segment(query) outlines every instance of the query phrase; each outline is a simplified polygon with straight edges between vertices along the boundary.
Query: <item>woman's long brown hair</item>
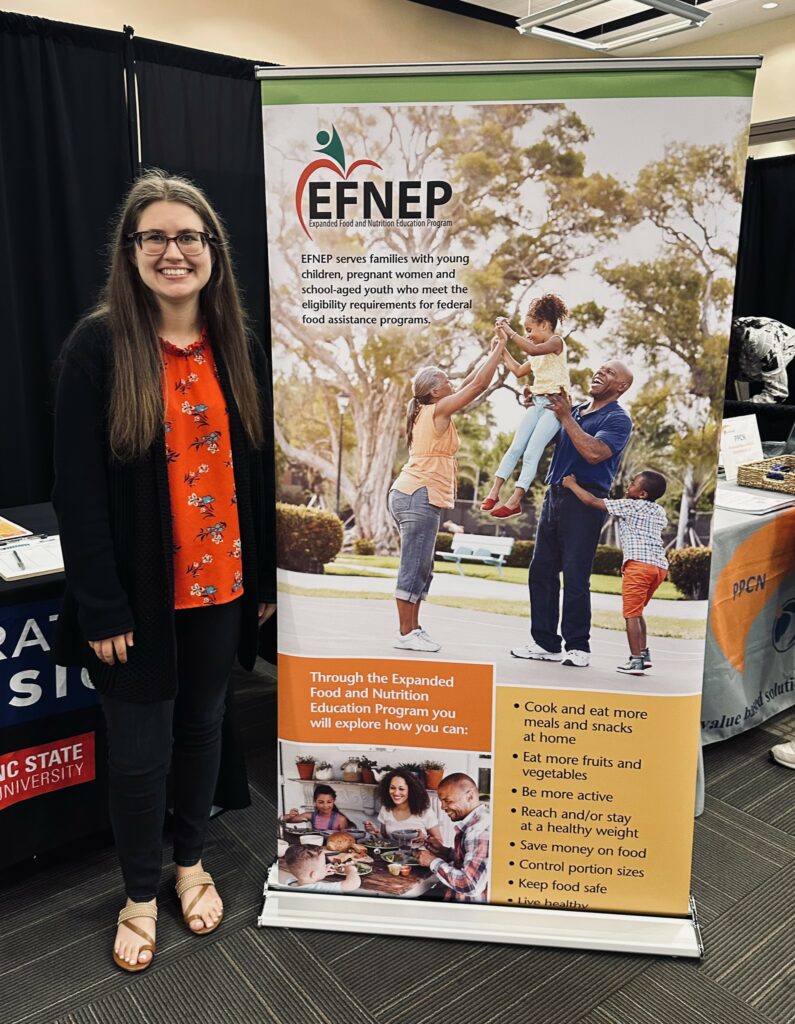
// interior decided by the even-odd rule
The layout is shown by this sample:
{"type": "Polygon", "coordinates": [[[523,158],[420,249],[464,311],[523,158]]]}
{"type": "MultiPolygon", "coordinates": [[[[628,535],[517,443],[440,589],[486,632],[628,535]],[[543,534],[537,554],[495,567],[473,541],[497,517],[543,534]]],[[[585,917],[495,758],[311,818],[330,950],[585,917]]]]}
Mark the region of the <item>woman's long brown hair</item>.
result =
{"type": "Polygon", "coordinates": [[[110,450],[122,461],[141,457],[151,446],[164,421],[163,360],[157,327],[159,310],[154,296],[142,281],[132,255],[130,233],[135,232],[144,209],[156,201],[166,201],[185,204],[197,214],[209,235],[213,255],[211,277],[200,293],[200,310],[212,346],[222,357],[228,371],[232,392],[247,436],[255,448],[263,443],[262,409],[250,357],[250,343],[245,316],[234,275],[225,228],[202,191],[190,181],[157,169],[146,172],[133,184],[124,201],[112,236],[109,274],[93,316],[105,319],[111,332],[114,354],[109,409],[110,450]]]}

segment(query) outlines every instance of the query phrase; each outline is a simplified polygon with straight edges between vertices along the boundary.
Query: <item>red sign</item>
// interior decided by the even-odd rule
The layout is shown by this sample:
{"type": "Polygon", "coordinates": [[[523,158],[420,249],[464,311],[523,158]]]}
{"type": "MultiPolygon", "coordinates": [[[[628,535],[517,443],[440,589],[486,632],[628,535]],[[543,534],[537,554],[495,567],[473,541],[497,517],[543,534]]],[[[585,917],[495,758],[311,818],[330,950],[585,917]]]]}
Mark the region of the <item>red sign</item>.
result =
{"type": "Polygon", "coordinates": [[[95,733],[90,732],[57,740],[39,746],[27,748],[0,756],[0,810],[17,802],[29,799],[46,793],[95,780],[95,733]]]}

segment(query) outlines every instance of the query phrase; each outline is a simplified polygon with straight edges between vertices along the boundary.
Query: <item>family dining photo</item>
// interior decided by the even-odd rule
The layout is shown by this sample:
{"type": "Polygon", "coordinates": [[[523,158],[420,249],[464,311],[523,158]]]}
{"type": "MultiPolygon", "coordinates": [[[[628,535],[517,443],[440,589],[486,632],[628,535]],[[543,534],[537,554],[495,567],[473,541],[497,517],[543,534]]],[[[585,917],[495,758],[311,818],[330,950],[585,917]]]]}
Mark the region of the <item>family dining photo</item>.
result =
{"type": "Polygon", "coordinates": [[[353,753],[348,748],[295,744],[280,740],[280,769],[278,861],[278,886],[302,892],[367,895],[473,903],[488,903],[490,839],[491,756],[448,751],[382,748],[353,753]],[[410,762],[400,759],[411,756],[418,759],[410,762]],[[441,752],[447,763],[437,760],[441,752]]]}
{"type": "MultiPolygon", "coordinates": [[[[706,625],[720,401],[724,388],[733,259],[722,242],[735,228],[740,206],[734,153],[738,135],[731,119],[705,133],[682,107],[667,128],[622,158],[608,103],[579,100],[562,103],[456,105],[413,108],[328,109],[334,128],[352,151],[364,147],[386,174],[397,174],[404,159],[451,183],[451,198],[438,225],[351,227],[341,219],[308,241],[272,198],[268,216],[287,260],[272,269],[274,363],[277,375],[276,426],[281,650],[297,655],[337,654],[494,663],[497,683],[697,692],[706,625]],[[363,325],[343,285],[326,286],[349,316],[320,313],[301,261],[318,250],[328,254],[331,268],[342,268],[352,251],[377,266],[390,259],[419,269],[395,276],[381,270],[369,304],[407,311],[363,325]],[[473,152],[482,152],[496,132],[505,151],[487,165],[443,156],[454,134],[471,136],[473,152]],[[706,160],[712,169],[704,186],[688,196],[681,182],[706,160]]],[[[289,192],[291,157],[265,148],[275,196],[289,192]]],[[[322,128],[316,112],[295,125],[296,140],[322,128]]]]}

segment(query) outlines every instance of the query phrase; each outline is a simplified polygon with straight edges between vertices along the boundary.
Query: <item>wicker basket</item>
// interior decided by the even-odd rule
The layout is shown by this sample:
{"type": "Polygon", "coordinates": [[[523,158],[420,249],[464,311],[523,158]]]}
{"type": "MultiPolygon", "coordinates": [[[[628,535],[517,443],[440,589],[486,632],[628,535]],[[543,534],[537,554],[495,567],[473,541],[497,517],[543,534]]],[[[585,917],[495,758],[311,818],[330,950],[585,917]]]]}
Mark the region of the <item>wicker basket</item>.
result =
{"type": "Polygon", "coordinates": [[[742,465],[738,468],[737,481],[739,485],[790,494],[795,494],[795,456],[788,455],[776,457],[742,465]],[[792,468],[792,472],[785,473],[782,480],[771,479],[767,475],[774,466],[786,466],[792,468]]]}

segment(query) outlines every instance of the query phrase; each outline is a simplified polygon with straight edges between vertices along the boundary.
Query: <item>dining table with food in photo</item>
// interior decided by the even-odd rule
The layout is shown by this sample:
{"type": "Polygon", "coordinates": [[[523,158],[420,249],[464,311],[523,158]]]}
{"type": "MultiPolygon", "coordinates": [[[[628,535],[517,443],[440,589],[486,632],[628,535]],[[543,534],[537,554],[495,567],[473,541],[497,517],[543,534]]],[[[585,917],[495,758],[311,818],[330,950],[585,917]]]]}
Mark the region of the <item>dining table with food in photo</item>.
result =
{"type": "Polygon", "coordinates": [[[299,844],[321,846],[331,870],[326,878],[328,882],[338,881],[344,876],[346,864],[355,863],[362,884],[351,895],[374,895],[401,898],[415,898],[424,894],[433,886],[435,879],[429,870],[420,866],[415,849],[397,842],[366,835],[358,830],[328,832],[316,831],[293,827],[288,824],[283,827],[284,838],[279,842],[279,886],[296,888],[291,884],[294,880],[285,863],[285,853],[289,846],[299,844]]]}

